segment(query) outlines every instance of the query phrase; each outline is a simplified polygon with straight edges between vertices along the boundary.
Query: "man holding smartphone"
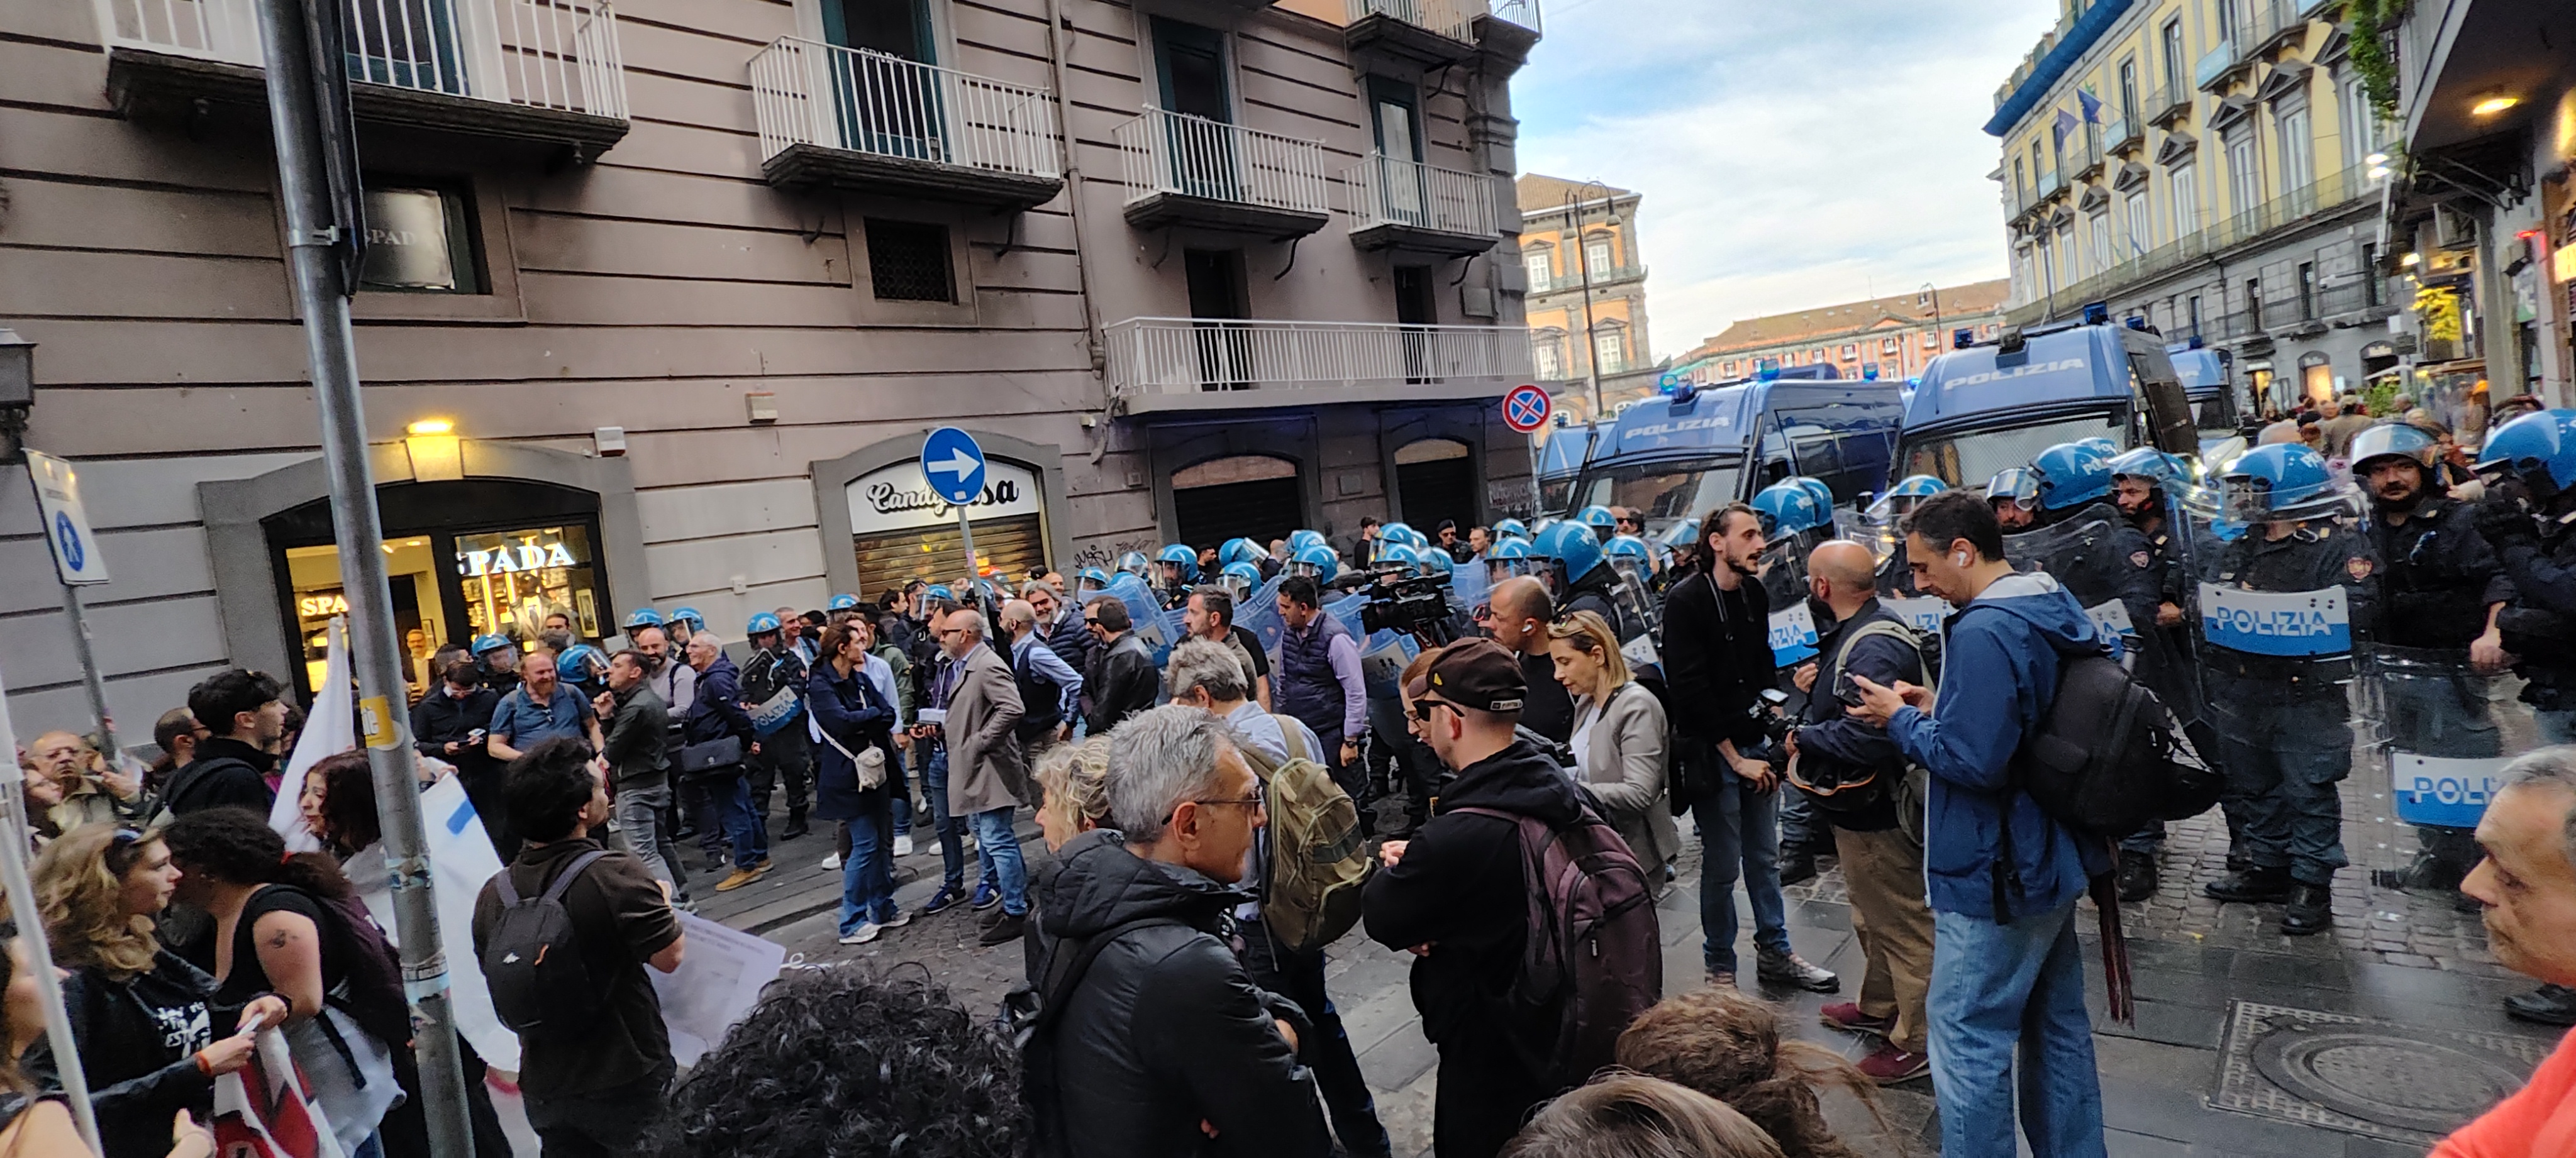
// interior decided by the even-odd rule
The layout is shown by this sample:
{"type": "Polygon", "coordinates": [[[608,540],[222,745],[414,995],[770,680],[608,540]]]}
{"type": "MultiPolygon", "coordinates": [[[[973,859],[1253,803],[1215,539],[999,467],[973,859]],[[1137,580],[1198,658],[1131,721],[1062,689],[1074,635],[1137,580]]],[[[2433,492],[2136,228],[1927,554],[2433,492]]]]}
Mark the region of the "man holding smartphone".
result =
{"type": "Polygon", "coordinates": [[[1826,1004],[1820,1012],[1827,1025],[1883,1040],[1858,1066],[1880,1084],[1907,1081],[1930,1071],[1925,1010],[1933,957],[1932,917],[1925,899],[1921,840],[1901,820],[1909,809],[1919,830],[1922,791],[1904,786],[1910,764],[1885,731],[1852,718],[1845,708],[1865,702],[1855,676],[1886,686],[1927,683],[1919,643],[1910,629],[1877,601],[1874,560],[1866,547],[1852,541],[1821,544],[1808,558],[1810,592],[1831,608],[1836,627],[1818,643],[1818,659],[1796,669],[1792,680],[1810,696],[1788,743],[1790,790],[1804,793],[1831,829],[1866,963],[1858,1001],[1826,1004]]]}

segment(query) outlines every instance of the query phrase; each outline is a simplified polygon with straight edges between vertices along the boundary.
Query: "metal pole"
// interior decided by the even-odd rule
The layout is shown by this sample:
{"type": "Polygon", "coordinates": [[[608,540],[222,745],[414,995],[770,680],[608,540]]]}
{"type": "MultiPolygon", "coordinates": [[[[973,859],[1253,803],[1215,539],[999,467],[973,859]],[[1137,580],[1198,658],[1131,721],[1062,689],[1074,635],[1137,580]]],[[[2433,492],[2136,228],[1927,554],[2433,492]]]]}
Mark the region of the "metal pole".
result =
{"type": "MultiPolygon", "coordinates": [[[[1568,193],[1568,204],[1578,265],[1581,272],[1586,341],[1586,364],[1589,387],[1591,418],[1597,422],[1602,415],[1603,402],[1599,375],[1597,337],[1592,301],[1592,282],[1589,268],[1588,249],[1581,228],[1581,206],[1580,193],[1588,184],[1568,193]]],[[[1605,200],[1608,196],[1606,184],[1604,188],[1605,200]]]]}
{"type": "MultiPolygon", "coordinates": [[[[10,913],[16,914],[19,936],[40,995],[46,1030],[59,1078],[80,1134],[92,1154],[103,1153],[87,1081],[67,1013],[40,909],[29,876],[27,862],[29,823],[25,812],[24,771],[13,758],[0,767],[0,843],[8,846],[0,854],[0,887],[5,887],[10,913]]],[[[0,751],[17,751],[13,727],[6,709],[0,709],[0,751]]]]}
{"type": "MultiPolygon", "coordinates": [[[[343,279],[323,143],[325,128],[303,69],[309,53],[302,0],[256,0],[293,278],[319,412],[360,700],[359,717],[377,796],[405,985],[423,1087],[428,1140],[437,1158],[471,1158],[473,1151],[458,1044],[449,1006],[447,972],[433,896],[407,719],[397,708],[405,695],[360,394],[346,286],[343,279]]],[[[328,688],[317,695],[346,695],[347,688],[328,688]]]]}
{"type": "MultiPolygon", "coordinates": [[[[960,534],[966,559],[969,590],[957,593],[961,604],[965,606],[977,606],[979,601],[973,586],[976,579],[980,578],[980,571],[973,541],[968,515],[970,504],[958,504],[957,509],[960,534]]],[[[996,625],[987,624],[988,632],[995,629],[996,625]]]]}
{"type": "Polygon", "coordinates": [[[115,737],[104,690],[102,675],[94,657],[92,635],[86,619],[85,608],[78,585],[64,584],[65,605],[75,644],[76,656],[84,674],[87,693],[96,719],[101,749],[109,770],[122,773],[121,749],[115,737]]]}

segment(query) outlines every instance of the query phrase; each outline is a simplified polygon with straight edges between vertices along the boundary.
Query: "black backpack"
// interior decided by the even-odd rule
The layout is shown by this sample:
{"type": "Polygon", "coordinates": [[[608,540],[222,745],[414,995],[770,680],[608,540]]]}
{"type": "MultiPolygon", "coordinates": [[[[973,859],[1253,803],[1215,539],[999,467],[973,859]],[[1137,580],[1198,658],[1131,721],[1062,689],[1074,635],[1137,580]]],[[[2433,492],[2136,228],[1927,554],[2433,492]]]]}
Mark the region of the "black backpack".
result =
{"type": "Polygon", "coordinates": [[[2223,787],[2223,777],[2177,740],[2177,726],[2159,698],[2109,655],[2062,655],[2055,697],[2031,734],[2024,738],[2012,760],[2012,778],[2049,817],[2080,832],[2116,839],[2154,820],[2177,821],[2200,815],[2217,802],[2223,787]]]}
{"type": "Polygon", "coordinates": [[[522,1037],[588,1026],[601,1009],[602,997],[579,951],[575,929],[560,899],[575,879],[608,853],[594,849],[575,858],[538,897],[521,898],[506,868],[494,881],[503,907],[485,941],[480,961],[498,1019],[522,1037]]]}

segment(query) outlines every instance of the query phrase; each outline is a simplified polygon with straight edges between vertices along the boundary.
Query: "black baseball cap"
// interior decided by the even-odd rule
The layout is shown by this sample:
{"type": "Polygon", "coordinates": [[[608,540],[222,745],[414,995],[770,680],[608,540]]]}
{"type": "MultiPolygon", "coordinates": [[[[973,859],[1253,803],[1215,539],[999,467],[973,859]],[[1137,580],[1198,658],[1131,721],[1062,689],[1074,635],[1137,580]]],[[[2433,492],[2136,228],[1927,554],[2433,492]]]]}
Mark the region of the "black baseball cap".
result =
{"type": "Polygon", "coordinates": [[[1405,689],[1413,699],[1436,698],[1465,708],[1498,714],[1517,714],[1523,707],[1527,692],[1526,680],[1514,655],[1493,641],[1480,638],[1455,642],[1438,653],[1432,664],[1405,689]]]}

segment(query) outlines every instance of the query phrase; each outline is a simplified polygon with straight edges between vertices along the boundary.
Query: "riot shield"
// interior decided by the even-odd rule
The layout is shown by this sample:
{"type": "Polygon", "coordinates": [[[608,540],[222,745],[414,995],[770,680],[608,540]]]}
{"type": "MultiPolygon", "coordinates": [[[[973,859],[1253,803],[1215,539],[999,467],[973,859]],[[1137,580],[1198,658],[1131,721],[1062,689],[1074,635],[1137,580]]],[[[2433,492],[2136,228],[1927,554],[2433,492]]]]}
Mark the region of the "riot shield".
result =
{"type": "Polygon", "coordinates": [[[2128,573],[2137,568],[2123,548],[2117,515],[2088,510],[2067,521],[2004,536],[2006,555],[2017,571],[2047,573],[2075,598],[2105,635],[2116,636],[2123,642],[2124,660],[2134,669],[2141,639],[2128,589],[2128,573]]]}
{"type": "MultiPolygon", "coordinates": [[[[1619,576],[1619,582],[1612,592],[1612,599],[1620,608],[1623,618],[1644,628],[1643,634],[1636,638],[1660,638],[1660,602],[1653,594],[1651,566],[1647,561],[1618,555],[1608,560],[1619,576]]],[[[1646,646],[1650,652],[1653,646],[1651,642],[1646,646]]]]}
{"type": "Polygon", "coordinates": [[[2464,651],[2416,649],[2382,645],[2370,648],[2360,677],[2379,727],[2377,769],[2386,779],[2364,785],[2360,796],[2374,806],[2370,816],[2372,894],[2381,911],[2403,912],[2420,905],[2458,904],[2457,885],[2482,855],[2472,835],[2511,758],[2542,744],[2530,706],[2519,700],[2522,681],[2508,672],[2478,671],[2464,651]]]}

